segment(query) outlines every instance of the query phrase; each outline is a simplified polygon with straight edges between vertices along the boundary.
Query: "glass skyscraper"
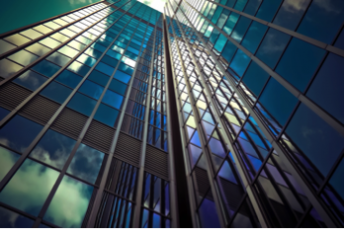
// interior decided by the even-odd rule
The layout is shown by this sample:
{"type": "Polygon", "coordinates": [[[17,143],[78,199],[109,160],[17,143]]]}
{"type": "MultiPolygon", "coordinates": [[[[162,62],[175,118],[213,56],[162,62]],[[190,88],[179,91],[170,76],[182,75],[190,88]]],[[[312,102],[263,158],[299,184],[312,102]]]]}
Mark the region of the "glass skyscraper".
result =
{"type": "Polygon", "coordinates": [[[167,0],[163,14],[135,0],[107,0],[0,35],[0,227],[343,227],[344,213],[344,136],[343,132],[344,100],[344,30],[344,1],[338,0],[167,0]]]}

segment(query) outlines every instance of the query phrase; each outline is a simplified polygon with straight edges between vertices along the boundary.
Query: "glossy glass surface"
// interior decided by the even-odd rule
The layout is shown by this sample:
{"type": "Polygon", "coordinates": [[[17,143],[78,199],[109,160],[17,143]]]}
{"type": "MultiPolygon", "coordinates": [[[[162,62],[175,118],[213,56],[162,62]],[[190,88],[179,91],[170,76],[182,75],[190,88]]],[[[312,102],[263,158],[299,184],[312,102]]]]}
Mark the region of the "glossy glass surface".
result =
{"type": "Polygon", "coordinates": [[[0,159],[1,157],[0,166],[0,181],[2,180],[15,163],[18,159],[19,159],[20,155],[9,150],[5,148],[1,147],[0,148],[0,159]]]}
{"type": "Polygon", "coordinates": [[[39,58],[35,55],[31,53],[24,50],[20,50],[14,54],[10,55],[8,58],[20,64],[25,66],[33,62],[39,58]]]}
{"type": "Polygon", "coordinates": [[[322,59],[326,52],[326,51],[319,48],[310,44],[295,38],[293,38],[290,43],[283,55],[275,71],[282,76],[294,86],[298,89],[303,92],[317,68],[322,59]]]}
{"type": "Polygon", "coordinates": [[[330,52],[319,71],[310,88],[307,93],[307,96],[332,115],[339,121],[344,124],[344,100],[343,93],[344,91],[342,85],[344,85],[344,59],[337,55],[331,53],[330,52]]]}
{"type": "Polygon", "coordinates": [[[125,94],[127,87],[127,85],[117,80],[113,79],[110,84],[109,87],[112,91],[116,92],[122,95],[126,95],[125,94]]]}
{"type": "Polygon", "coordinates": [[[48,221],[58,226],[63,227],[81,227],[86,211],[88,207],[91,196],[93,191],[93,187],[81,182],[67,176],[64,176],[43,218],[48,221]]]}
{"type": "Polygon", "coordinates": [[[297,103],[298,99],[294,96],[281,85],[273,78],[270,79],[263,92],[259,99],[259,101],[263,106],[282,126],[285,124],[291,113],[297,103]]]}
{"type": "Polygon", "coordinates": [[[107,90],[102,100],[102,102],[103,102],[118,109],[120,109],[123,100],[123,96],[118,95],[118,94],[111,91],[112,90],[107,90]]]}
{"type": "Polygon", "coordinates": [[[91,68],[86,65],[82,64],[77,61],[74,61],[69,67],[68,65],[68,69],[75,72],[76,73],[82,76],[85,76],[88,72],[90,69],[91,68]]]}
{"type": "Polygon", "coordinates": [[[27,158],[14,175],[9,182],[0,193],[0,201],[25,212],[32,215],[37,216],[41,208],[56,180],[59,174],[58,172],[52,169],[46,167],[27,158]]]}
{"type": "Polygon", "coordinates": [[[44,46],[38,43],[35,43],[25,48],[27,50],[39,56],[41,56],[45,54],[51,50],[51,49],[44,46]]]}
{"type": "Polygon", "coordinates": [[[12,43],[9,43],[3,40],[0,40],[0,54],[4,53],[15,48],[17,46],[10,44],[12,43]]]}
{"type": "Polygon", "coordinates": [[[54,53],[50,55],[51,56],[47,57],[47,60],[53,61],[52,62],[57,64],[61,66],[63,66],[67,64],[67,63],[72,59],[68,57],[57,52],[54,52],[54,53]]]}
{"type": "Polygon", "coordinates": [[[0,130],[0,144],[8,147],[23,153],[32,141],[41,130],[42,126],[19,115],[16,115],[3,127],[0,130]]]}
{"type": "Polygon", "coordinates": [[[48,61],[44,60],[41,61],[33,67],[31,68],[34,70],[48,77],[50,77],[54,75],[60,68],[60,67],[48,61]]]}
{"type": "Polygon", "coordinates": [[[219,228],[220,226],[220,225],[216,209],[215,204],[213,201],[207,198],[205,198],[200,206],[199,211],[199,216],[200,222],[202,227],[207,228],[219,228]]]}
{"type": "Polygon", "coordinates": [[[84,144],[80,144],[67,170],[67,172],[79,178],[94,184],[95,183],[99,173],[103,161],[104,155],[105,154],[88,146],[84,144]]]}
{"type": "Polygon", "coordinates": [[[129,80],[130,80],[131,76],[121,71],[116,71],[115,76],[114,74],[114,78],[124,83],[128,84],[129,80]]]}
{"type": "Polygon", "coordinates": [[[76,93],[69,103],[66,106],[77,111],[87,116],[89,116],[91,113],[93,109],[96,104],[96,101],[90,98],[79,93],[76,93]]]}
{"type": "Polygon", "coordinates": [[[99,84],[103,86],[107,86],[106,85],[109,79],[109,76],[106,75],[98,71],[95,70],[94,69],[88,77],[88,80],[90,80],[99,84]]]}
{"type": "Polygon", "coordinates": [[[96,69],[105,74],[109,76],[111,76],[114,70],[114,68],[109,66],[110,65],[105,64],[101,62],[100,61],[96,67],[96,69]]]}
{"type": "Polygon", "coordinates": [[[242,50],[238,49],[230,65],[231,68],[240,76],[242,76],[246,69],[250,61],[250,57],[247,56],[242,50]]]}
{"type": "Polygon", "coordinates": [[[319,170],[324,176],[326,176],[336,160],[343,149],[344,141],[343,137],[318,116],[309,109],[305,105],[301,104],[295,114],[293,118],[287,128],[286,131],[287,134],[309,159],[319,170]]]}
{"type": "Polygon", "coordinates": [[[94,117],[94,119],[112,127],[114,127],[116,121],[119,114],[119,111],[108,106],[102,103],[101,103],[94,117]]]}
{"type": "Polygon", "coordinates": [[[271,22],[282,1],[283,0],[264,0],[266,1],[262,1],[262,3],[260,6],[260,7],[257,12],[256,17],[257,17],[266,21],[271,22]]]}
{"type": "Polygon", "coordinates": [[[2,207],[0,207],[0,227],[3,228],[30,228],[33,226],[34,222],[34,220],[23,216],[19,214],[9,210],[2,207]]]}
{"type": "Polygon", "coordinates": [[[58,169],[62,169],[72,150],[76,142],[76,141],[53,130],[49,129],[29,155],[33,158],[46,163],[58,169]]]}
{"type": "Polygon", "coordinates": [[[267,29],[267,26],[264,25],[255,21],[254,20],[248,29],[248,30],[241,44],[252,53],[255,53],[267,29]]]}
{"type": "Polygon", "coordinates": [[[88,80],[85,80],[85,81],[79,89],[78,91],[90,96],[91,97],[97,100],[98,100],[102,93],[104,88],[95,83],[92,82],[88,80]]]}
{"type": "Polygon", "coordinates": [[[55,82],[51,82],[48,86],[44,88],[40,94],[54,101],[59,103],[63,103],[70,94],[72,91],[71,89],[64,86],[60,84],[55,82]]]}
{"type": "Polygon", "coordinates": [[[65,70],[59,74],[57,78],[55,78],[55,80],[63,84],[72,88],[75,88],[79,83],[82,79],[82,77],[70,71],[66,70],[65,70]]]}
{"type": "Polygon", "coordinates": [[[34,91],[40,87],[47,79],[47,78],[41,75],[30,70],[29,70],[25,72],[18,77],[12,81],[30,90],[34,91]]]}
{"type": "Polygon", "coordinates": [[[3,59],[1,60],[0,61],[0,76],[4,78],[6,78],[19,71],[19,70],[23,68],[24,67],[11,61],[7,59],[3,59]]]}
{"type": "Polygon", "coordinates": [[[258,50],[256,56],[270,67],[274,68],[279,58],[283,52],[288,42],[290,37],[287,35],[283,33],[271,28],[267,33],[258,50]]]}

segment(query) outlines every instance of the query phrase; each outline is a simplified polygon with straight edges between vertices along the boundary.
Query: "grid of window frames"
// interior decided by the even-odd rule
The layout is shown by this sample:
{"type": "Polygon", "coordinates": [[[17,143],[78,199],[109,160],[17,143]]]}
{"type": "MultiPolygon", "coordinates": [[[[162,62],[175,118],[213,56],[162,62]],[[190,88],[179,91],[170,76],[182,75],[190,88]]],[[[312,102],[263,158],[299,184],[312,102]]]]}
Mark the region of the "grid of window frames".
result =
{"type": "MultiPolygon", "coordinates": [[[[126,11],[130,10],[140,18],[157,12],[146,6],[135,1],[111,1],[107,4],[103,3],[97,4],[52,21],[61,25],[63,20],[68,27],[61,30],[57,27],[53,32],[31,38],[32,42],[21,38],[39,31],[35,26],[28,32],[20,32],[10,39],[1,40],[1,66],[1,86],[16,85],[27,90],[27,98],[22,98],[18,104],[24,104],[38,98],[46,99],[60,108],[48,123],[39,121],[35,122],[17,113],[22,105],[16,109],[6,106],[5,98],[1,99],[0,116],[1,121],[0,136],[0,151],[2,164],[6,166],[0,172],[0,206],[2,227],[80,227],[85,225],[101,180],[105,163],[108,159],[108,151],[102,152],[76,140],[85,137],[85,132],[79,135],[63,134],[50,127],[62,111],[72,110],[94,122],[99,122],[115,129],[127,88],[137,62],[141,45],[145,48],[148,38],[152,32],[152,27],[127,15],[126,11]],[[11,42],[19,47],[8,46],[11,42]],[[78,13],[85,14],[84,18],[78,13]],[[23,40],[21,44],[15,42],[23,40]]],[[[121,168],[116,190],[106,190],[111,197],[118,196],[118,201],[114,205],[121,205],[121,217],[109,223],[110,228],[115,225],[129,226],[131,222],[131,213],[137,168],[118,160],[117,168],[121,168]]],[[[36,27],[53,26],[52,22],[36,27]]],[[[86,124],[83,129],[88,130],[86,124]]],[[[150,18],[151,23],[156,21],[150,18]]]]}
{"type": "MultiPolygon", "coordinates": [[[[308,180],[319,196],[318,201],[324,201],[341,225],[343,221],[343,194],[341,173],[343,166],[343,136],[337,132],[337,126],[343,126],[343,103],[334,103],[326,105],[323,101],[339,101],[339,97],[343,78],[343,43],[342,12],[343,1],[332,1],[329,6],[338,13],[332,14],[316,1],[301,1],[302,8],[294,8],[291,0],[278,1],[271,5],[270,1],[239,1],[183,1],[175,16],[181,27],[185,27],[184,33],[193,53],[207,86],[234,145],[250,178],[252,184],[261,199],[273,226],[309,226],[317,227],[324,226],[324,222],[310,203],[289,168],[283,164],[287,154],[299,168],[299,174],[308,180]],[[327,93],[327,99],[315,96],[316,88],[321,88],[320,82],[325,82],[325,75],[334,77],[327,84],[333,89],[327,93]],[[320,25],[316,12],[326,15],[331,27],[320,25]],[[277,144],[284,159],[271,147],[272,137],[277,144]],[[300,103],[294,95],[297,89],[306,96],[300,103]],[[315,113],[309,109],[315,103],[318,107],[315,113]],[[306,129],[316,134],[302,135],[306,129]],[[318,28],[314,34],[306,27],[318,28]],[[274,25],[268,25],[261,20],[272,21],[274,25]],[[327,118],[322,119],[318,114],[326,113],[327,118]],[[327,124],[336,122],[335,129],[327,124]],[[248,114],[254,111],[258,118],[248,114]],[[281,20],[287,16],[293,20],[281,20]],[[315,39],[328,45],[320,45],[315,39]],[[249,54],[255,54],[256,60],[249,54]],[[224,73],[231,78],[223,77],[224,73]],[[322,154],[329,151],[333,154],[322,154]],[[308,37],[300,37],[299,33],[308,37]],[[282,152],[281,146],[287,151],[282,152]],[[280,214],[284,211],[284,217],[280,214]]],[[[172,8],[176,10],[177,3],[171,2],[172,8]]]]}

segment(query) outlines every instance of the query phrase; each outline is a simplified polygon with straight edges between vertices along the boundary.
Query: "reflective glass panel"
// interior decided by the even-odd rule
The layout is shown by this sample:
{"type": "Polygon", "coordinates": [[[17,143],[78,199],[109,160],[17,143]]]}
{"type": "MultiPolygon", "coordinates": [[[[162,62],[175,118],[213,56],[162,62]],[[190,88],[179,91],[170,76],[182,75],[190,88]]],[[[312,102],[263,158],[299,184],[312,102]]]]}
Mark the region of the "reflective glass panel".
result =
{"type": "Polygon", "coordinates": [[[118,95],[118,94],[111,91],[112,90],[107,90],[102,100],[102,102],[103,102],[118,109],[120,109],[123,100],[123,96],[118,95]]]}
{"type": "Polygon", "coordinates": [[[47,79],[47,78],[30,70],[25,72],[18,77],[13,80],[13,82],[14,82],[33,91],[34,91],[40,87],[47,79]]]}
{"type": "Polygon", "coordinates": [[[103,161],[104,155],[105,154],[101,152],[81,143],[72,160],[71,163],[68,168],[67,172],[77,177],[94,184],[95,183],[97,178],[103,161]]]}
{"type": "Polygon", "coordinates": [[[88,95],[93,98],[98,100],[102,93],[104,88],[88,80],[85,80],[85,81],[81,87],[80,87],[78,91],[79,91],[87,95],[88,95]]]}
{"type": "Polygon", "coordinates": [[[68,102],[67,107],[71,108],[87,116],[89,116],[92,112],[93,109],[96,104],[96,101],[90,98],[79,93],[76,93],[69,103],[68,102]]]}
{"type": "Polygon", "coordinates": [[[41,130],[42,126],[19,115],[16,115],[4,126],[0,130],[0,143],[19,152],[23,153],[32,141],[41,130]]]}
{"type": "Polygon", "coordinates": [[[64,86],[60,84],[55,82],[51,82],[48,86],[44,88],[40,94],[54,101],[59,103],[63,103],[70,94],[72,91],[71,89],[64,86]]]}
{"type": "Polygon", "coordinates": [[[33,62],[39,58],[35,55],[31,53],[24,50],[20,50],[14,54],[10,55],[8,58],[20,64],[25,66],[33,62]]]}
{"type": "Polygon", "coordinates": [[[11,75],[17,72],[24,67],[20,65],[8,60],[9,59],[3,59],[1,60],[0,61],[0,76],[4,78],[6,78],[11,75]]]}
{"type": "Polygon", "coordinates": [[[0,201],[25,212],[32,215],[37,216],[41,209],[59,174],[58,172],[42,165],[27,158],[17,171],[9,182],[4,188],[0,194],[0,201]]]}
{"type": "Polygon", "coordinates": [[[3,228],[30,228],[33,226],[34,222],[34,220],[23,216],[19,214],[9,210],[2,207],[0,207],[0,227],[3,228]]]}
{"type": "Polygon", "coordinates": [[[46,163],[58,169],[62,169],[76,142],[76,141],[64,135],[50,129],[49,129],[29,155],[33,158],[46,163]]]}
{"type": "Polygon", "coordinates": [[[60,67],[48,61],[44,60],[41,61],[33,67],[31,68],[34,70],[48,77],[50,77],[54,75],[60,68],[60,67]]]}
{"type": "Polygon", "coordinates": [[[67,176],[64,176],[43,218],[48,221],[58,226],[63,227],[81,227],[84,217],[90,201],[93,190],[93,187],[81,182],[67,176]]]}
{"type": "Polygon", "coordinates": [[[15,163],[18,159],[19,159],[20,155],[9,150],[5,148],[1,147],[0,148],[0,181],[2,180],[15,163]]]}
{"type": "Polygon", "coordinates": [[[79,83],[82,79],[82,77],[70,71],[66,70],[65,70],[59,74],[57,78],[55,78],[55,80],[72,88],[75,88],[79,83]]]}

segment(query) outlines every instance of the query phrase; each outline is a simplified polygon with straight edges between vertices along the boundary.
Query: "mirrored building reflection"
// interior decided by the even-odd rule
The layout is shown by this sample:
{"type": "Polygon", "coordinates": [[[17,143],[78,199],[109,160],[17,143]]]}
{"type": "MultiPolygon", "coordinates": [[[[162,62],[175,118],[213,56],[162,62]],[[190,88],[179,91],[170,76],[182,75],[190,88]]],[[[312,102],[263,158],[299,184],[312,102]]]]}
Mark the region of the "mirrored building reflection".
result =
{"type": "Polygon", "coordinates": [[[196,227],[214,228],[223,227],[344,227],[344,87],[344,34],[343,30],[344,2],[340,0],[319,1],[313,0],[167,0],[162,13],[136,0],[103,0],[96,3],[0,35],[0,227],[141,227],[145,228],[196,227]]]}

